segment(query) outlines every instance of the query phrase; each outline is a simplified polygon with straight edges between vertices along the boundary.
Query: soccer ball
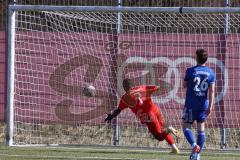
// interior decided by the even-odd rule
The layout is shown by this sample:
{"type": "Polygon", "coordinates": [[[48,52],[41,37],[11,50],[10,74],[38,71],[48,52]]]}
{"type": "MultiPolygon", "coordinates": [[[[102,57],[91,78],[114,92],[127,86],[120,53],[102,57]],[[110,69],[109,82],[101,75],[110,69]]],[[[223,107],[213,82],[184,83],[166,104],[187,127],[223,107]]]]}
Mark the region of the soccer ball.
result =
{"type": "Polygon", "coordinates": [[[91,85],[88,85],[84,87],[83,92],[84,96],[91,97],[95,96],[96,92],[96,91],[95,87],[91,85]]]}

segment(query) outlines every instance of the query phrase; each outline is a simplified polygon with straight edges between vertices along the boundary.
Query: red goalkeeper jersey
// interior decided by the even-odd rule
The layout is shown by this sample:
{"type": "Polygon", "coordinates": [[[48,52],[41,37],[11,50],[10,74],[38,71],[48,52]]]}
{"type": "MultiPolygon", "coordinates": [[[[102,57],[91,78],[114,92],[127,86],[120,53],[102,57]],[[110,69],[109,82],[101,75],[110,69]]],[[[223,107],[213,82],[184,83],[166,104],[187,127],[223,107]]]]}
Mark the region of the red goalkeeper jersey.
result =
{"type": "Polygon", "coordinates": [[[121,99],[118,107],[121,111],[122,110],[126,108],[130,108],[135,115],[140,119],[141,123],[145,123],[151,113],[155,112],[159,112],[157,105],[155,105],[152,101],[151,97],[152,93],[158,90],[158,87],[156,86],[151,86],[141,85],[143,86],[139,86],[131,88],[130,91],[124,94],[121,99]]]}

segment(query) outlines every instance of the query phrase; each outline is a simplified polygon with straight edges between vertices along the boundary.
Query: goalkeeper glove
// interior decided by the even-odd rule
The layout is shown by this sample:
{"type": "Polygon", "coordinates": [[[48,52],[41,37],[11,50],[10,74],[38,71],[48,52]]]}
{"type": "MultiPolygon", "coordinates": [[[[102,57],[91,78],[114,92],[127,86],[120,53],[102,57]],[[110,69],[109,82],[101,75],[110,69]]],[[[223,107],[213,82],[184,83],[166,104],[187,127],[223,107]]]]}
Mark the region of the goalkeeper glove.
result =
{"type": "Polygon", "coordinates": [[[113,118],[112,114],[106,114],[108,115],[106,119],[105,117],[105,122],[111,122],[111,121],[114,117],[113,118]]]}

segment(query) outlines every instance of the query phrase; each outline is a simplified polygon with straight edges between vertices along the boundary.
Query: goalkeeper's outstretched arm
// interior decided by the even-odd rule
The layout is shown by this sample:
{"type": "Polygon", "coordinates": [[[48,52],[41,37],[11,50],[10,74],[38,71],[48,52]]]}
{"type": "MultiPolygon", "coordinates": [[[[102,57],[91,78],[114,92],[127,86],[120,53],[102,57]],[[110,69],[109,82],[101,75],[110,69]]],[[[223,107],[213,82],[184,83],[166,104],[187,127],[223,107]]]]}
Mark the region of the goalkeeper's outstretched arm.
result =
{"type": "MultiPolygon", "coordinates": [[[[127,107],[121,98],[120,104],[119,102],[118,108],[115,109],[112,113],[113,114],[108,114],[107,119],[106,117],[105,122],[111,122],[111,120],[119,114],[120,114],[121,110],[125,109],[127,107]]],[[[123,87],[126,93],[130,90],[132,86],[132,81],[131,83],[130,79],[124,79],[123,82],[123,87]]]]}
{"type": "Polygon", "coordinates": [[[113,114],[108,114],[107,119],[106,117],[105,122],[111,122],[111,120],[119,114],[120,114],[121,110],[121,109],[118,108],[116,109],[111,113],[113,114]]]}

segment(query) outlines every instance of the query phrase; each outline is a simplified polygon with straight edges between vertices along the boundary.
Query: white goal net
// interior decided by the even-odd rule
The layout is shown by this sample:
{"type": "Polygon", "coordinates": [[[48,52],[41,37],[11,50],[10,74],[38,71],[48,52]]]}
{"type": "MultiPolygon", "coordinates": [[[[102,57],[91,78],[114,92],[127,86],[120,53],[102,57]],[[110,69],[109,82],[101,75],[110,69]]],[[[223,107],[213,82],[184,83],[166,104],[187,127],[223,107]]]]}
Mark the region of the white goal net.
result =
{"type": "MultiPolygon", "coordinates": [[[[207,50],[209,54],[208,65],[214,69],[217,75],[216,92],[216,100],[213,113],[208,117],[206,130],[207,136],[206,148],[218,149],[221,144],[235,150],[240,144],[240,96],[240,82],[239,78],[240,70],[240,13],[175,13],[113,12],[103,11],[99,12],[63,11],[16,11],[16,17],[14,49],[15,51],[14,72],[13,119],[13,145],[65,144],[84,144],[109,145],[119,140],[119,145],[136,146],[167,147],[166,143],[155,140],[129,109],[124,110],[111,125],[103,128],[106,115],[117,106],[119,98],[124,92],[121,85],[124,78],[131,78],[137,84],[154,84],[160,86],[160,90],[152,97],[163,113],[166,125],[171,125],[181,131],[181,119],[185,93],[182,84],[186,68],[195,65],[194,53],[199,47],[207,50]],[[93,98],[82,95],[83,87],[89,84],[93,85],[96,89],[96,94],[93,98]]],[[[177,144],[181,147],[188,146],[184,138],[176,139],[177,144]]]]}

